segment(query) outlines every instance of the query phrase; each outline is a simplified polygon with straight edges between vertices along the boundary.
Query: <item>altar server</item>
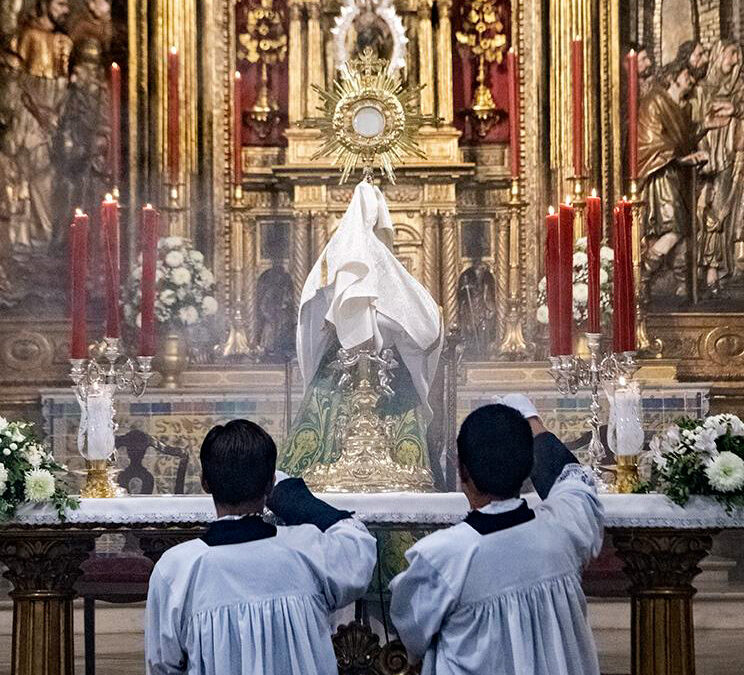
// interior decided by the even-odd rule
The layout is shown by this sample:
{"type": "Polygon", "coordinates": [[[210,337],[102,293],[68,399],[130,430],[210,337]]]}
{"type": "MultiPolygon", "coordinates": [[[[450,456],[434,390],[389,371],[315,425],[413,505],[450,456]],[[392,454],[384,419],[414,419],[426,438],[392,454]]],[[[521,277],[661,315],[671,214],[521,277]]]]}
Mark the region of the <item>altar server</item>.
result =
{"type": "MultiPolygon", "coordinates": [[[[603,512],[590,474],[580,467],[573,455],[533,415],[534,443],[532,426],[515,407],[500,404],[484,406],[470,414],[463,423],[457,440],[460,476],[472,510],[463,523],[420,539],[406,554],[410,567],[392,581],[391,617],[412,661],[423,658],[423,675],[599,675],[595,645],[586,616],[585,598],[581,588],[581,568],[600,551],[603,533],[603,512]],[[520,487],[532,471],[533,484],[546,500],[532,510],[519,496],[520,487]]],[[[523,397],[511,403],[526,406],[523,397]]]]}
{"type": "Polygon", "coordinates": [[[202,483],[205,491],[212,494],[218,517],[201,537],[169,549],[154,567],[148,596],[145,644],[147,672],[156,675],[187,672],[191,675],[336,675],[338,671],[330,634],[329,613],[360,598],[370,582],[376,558],[375,540],[349,512],[338,510],[311,495],[301,478],[287,478],[274,485],[276,447],[270,436],[257,425],[245,420],[237,420],[211,429],[201,447],[202,483]],[[261,518],[268,495],[268,505],[288,526],[275,527],[261,518]]]}

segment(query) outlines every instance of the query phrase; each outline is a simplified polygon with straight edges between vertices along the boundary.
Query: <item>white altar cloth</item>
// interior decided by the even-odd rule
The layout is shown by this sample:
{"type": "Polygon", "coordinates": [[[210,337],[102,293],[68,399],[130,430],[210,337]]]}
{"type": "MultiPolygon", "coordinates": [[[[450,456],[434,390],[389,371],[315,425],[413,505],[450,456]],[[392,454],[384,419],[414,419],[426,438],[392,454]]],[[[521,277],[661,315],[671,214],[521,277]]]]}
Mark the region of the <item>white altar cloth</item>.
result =
{"type": "MultiPolygon", "coordinates": [[[[699,497],[693,498],[684,509],[676,505],[663,495],[655,494],[633,495],[605,494],[600,496],[606,511],[606,527],[613,528],[634,527],[688,529],[729,529],[744,528],[744,509],[737,509],[728,514],[722,506],[712,499],[699,497]]],[[[80,509],[68,511],[67,523],[77,524],[133,527],[150,524],[198,525],[213,520],[215,515],[211,497],[207,495],[159,495],[155,496],[130,496],[107,499],[82,499],[80,509]]],[[[320,496],[335,507],[354,511],[361,520],[370,525],[417,525],[439,527],[455,524],[464,518],[468,510],[466,498],[462,493],[383,493],[371,494],[352,493],[348,494],[324,494],[320,496]]],[[[52,525],[59,522],[53,508],[49,506],[23,505],[9,524],[52,525]]],[[[540,498],[534,493],[524,495],[530,505],[537,503],[540,498]]]]}

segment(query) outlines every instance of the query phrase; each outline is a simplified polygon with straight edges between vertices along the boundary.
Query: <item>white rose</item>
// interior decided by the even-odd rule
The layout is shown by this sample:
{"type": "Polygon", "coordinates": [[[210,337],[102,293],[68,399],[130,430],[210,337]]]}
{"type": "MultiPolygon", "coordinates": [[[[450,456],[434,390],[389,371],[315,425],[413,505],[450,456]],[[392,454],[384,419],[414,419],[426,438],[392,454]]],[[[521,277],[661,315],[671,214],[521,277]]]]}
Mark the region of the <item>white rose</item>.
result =
{"type": "Polygon", "coordinates": [[[610,247],[602,246],[600,250],[600,258],[607,261],[611,261],[614,260],[614,251],[610,247]]]}
{"type": "Polygon", "coordinates": [[[161,245],[168,249],[180,248],[179,247],[183,246],[183,238],[176,236],[170,236],[161,240],[161,245]]]}
{"type": "Polygon", "coordinates": [[[604,284],[608,282],[609,280],[609,274],[606,269],[600,268],[599,276],[600,284],[604,284]]]}
{"type": "Polygon", "coordinates": [[[175,292],[171,289],[164,289],[160,294],[159,298],[162,304],[169,306],[176,302],[176,296],[175,292]]]}
{"type": "Polygon", "coordinates": [[[194,306],[191,305],[184,307],[179,310],[179,317],[183,324],[187,325],[191,325],[195,323],[199,320],[199,315],[197,310],[194,306]]]}
{"type": "Polygon", "coordinates": [[[3,454],[4,456],[8,456],[11,454],[11,450],[8,448],[4,448],[3,450],[3,454]]]}
{"type": "Polygon", "coordinates": [[[210,296],[205,296],[202,301],[201,304],[204,314],[208,316],[216,314],[218,307],[218,302],[214,297],[210,296]]]}
{"type": "Polygon", "coordinates": [[[587,302],[588,298],[588,285],[584,283],[579,283],[574,285],[573,293],[575,301],[582,304],[587,302]]]}
{"type": "Polygon", "coordinates": [[[744,460],[733,453],[728,451],[721,453],[711,461],[705,470],[705,472],[710,484],[715,490],[722,492],[732,492],[744,486],[744,460]]]}
{"type": "Polygon", "coordinates": [[[7,487],[8,473],[4,465],[0,464],[0,495],[2,495],[7,487]]]}
{"type": "Polygon", "coordinates": [[[54,477],[48,470],[36,468],[29,471],[25,474],[24,481],[25,500],[33,502],[41,502],[50,499],[54,493],[55,489],[55,481],[54,477]]]}
{"type": "Polygon", "coordinates": [[[538,322],[542,324],[549,324],[549,314],[547,305],[541,305],[537,308],[536,317],[538,322]]]}
{"type": "Polygon", "coordinates": [[[588,260],[587,254],[581,251],[576,251],[573,255],[573,267],[581,267],[587,264],[588,260]]]}
{"type": "Polygon", "coordinates": [[[14,451],[18,449],[18,447],[17,443],[13,442],[14,443],[10,443],[9,447],[11,451],[14,451]]]}
{"type": "Polygon", "coordinates": [[[183,254],[177,250],[173,250],[168,253],[165,257],[165,264],[172,268],[178,268],[183,264],[184,260],[183,254]]]}
{"type": "Polygon", "coordinates": [[[173,283],[179,286],[188,285],[191,281],[191,274],[188,269],[182,268],[177,268],[172,271],[172,279],[173,283]]]}
{"type": "Polygon", "coordinates": [[[189,257],[191,261],[197,265],[203,263],[204,257],[202,253],[195,250],[189,251],[189,257]]]}

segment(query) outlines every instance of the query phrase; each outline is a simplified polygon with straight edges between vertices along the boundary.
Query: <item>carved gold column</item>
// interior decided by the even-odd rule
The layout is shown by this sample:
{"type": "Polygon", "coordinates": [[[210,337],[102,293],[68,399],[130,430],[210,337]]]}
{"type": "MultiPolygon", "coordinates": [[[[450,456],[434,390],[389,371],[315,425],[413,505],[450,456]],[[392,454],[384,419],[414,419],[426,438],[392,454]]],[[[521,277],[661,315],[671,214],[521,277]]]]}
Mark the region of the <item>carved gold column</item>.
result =
{"type": "Polygon", "coordinates": [[[448,327],[457,322],[457,288],[459,269],[458,240],[457,223],[454,212],[446,211],[441,218],[441,262],[440,266],[441,272],[441,288],[440,305],[442,306],[445,326],[448,327]]]}
{"type": "Polygon", "coordinates": [[[320,2],[312,2],[307,5],[308,16],[307,39],[307,66],[308,72],[306,116],[312,118],[319,116],[318,108],[322,106],[322,100],[319,94],[313,89],[313,85],[325,90],[325,79],[323,55],[324,51],[320,20],[321,16],[320,2]]]}
{"type": "Polygon", "coordinates": [[[14,675],[74,675],[74,642],[72,602],[75,596],[74,585],[81,573],[80,566],[94,547],[96,535],[90,532],[66,530],[62,531],[30,529],[19,531],[0,531],[0,560],[8,569],[5,575],[15,587],[10,594],[13,600],[13,625],[11,671],[14,675]]]}
{"type": "Polygon", "coordinates": [[[243,262],[244,248],[243,226],[245,214],[245,209],[238,206],[233,206],[230,218],[230,265],[231,313],[228,337],[223,350],[223,356],[238,358],[249,354],[250,349],[243,318],[244,300],[243,292],[244,280],[243,262]]]}
{"type": "Polygon", "coordinates": [[[452,0],[437,0],[439,22],[437,34],[437,73],[438,115],[445,124],[453,124],[453,110],[454,106],[453,99],[452,44],[450,13],[452,8],[452,0]]]}
{"type": "Polygon", "coordinates": [[[292,256],[290,262],[290,272],[293,282],[295,300],[297,308],[299,307],[303,287],[310,269],[310,263],[309,259],[310,251],[310,238],[309,234],[310,218],[310,213],[307,211],[296,211],[294,218],[294,224],[292,230],[292,256]]]}
{"type": "Polygon", "coordinates": [[[493,238],[496,242],[495,279],[496,302],[495,313],[495,343],[500,346],[503,339],[509,299],[509,220],[499,216],[498,223],[492,230],[494,234],[493,238]]]}
{"type": "Polygon", "coordinates": [[[432,14],[432,5],[430,0],[419,0],[418,13],[419,84],[424,86],[420,93],[420,101],[421,113],[425,115],[431,115],[435,113],[435,93],[433,39],[433,35],[431,18],[432,14]]]}
{"type": "Polygon", "coordinates": [[[422,214],[423,220],[423,279],[424,285],[438,303],[440,299],[439,276],[438,245],[439,238],[438,221],[438,217],[436,213],[432,211],[426,211],[422,214]]]}
{"type": "Polygon", "coordinates": [[[256,294],[258,271],[257,240],[257,224],[255,218],[249,215],[245,219],[243,223],[243,285],[244,325],[249,347],[253,354],[257,346],[256,328],[257,324],[257,298],[256,294]]]}
{"type": "Polygon", "coordinates": [[[613,541],[617,554],[624,563],[624,571],[632,582],[629,591],[631,598],[631,675],[695,675],[692,599],[696,591],[692,584],[693,579],[701,571],[697,564],[709,553],[712,546],[712,531],[653,528],[646,530],[619,530],[613,532],[613,541]]]}
{"type": "Polygon", "coordinates": [[[296,124],[304,118],[304,110],[305,86],[303,74],[304,47],[302,37],[302,5],[301,0],[289,0],[289,42],[288,46],[289,84],[289,104],[288,115],[290,124],[296,124]]]}
{"type": "Polygon", "coordinates": [[[326,212],[312,212],[311,216],[312,226],[311,230],[312,240],[312,252],[311,265],[315,263],[328,242],[329,238],[328,215],[326,212]]]}

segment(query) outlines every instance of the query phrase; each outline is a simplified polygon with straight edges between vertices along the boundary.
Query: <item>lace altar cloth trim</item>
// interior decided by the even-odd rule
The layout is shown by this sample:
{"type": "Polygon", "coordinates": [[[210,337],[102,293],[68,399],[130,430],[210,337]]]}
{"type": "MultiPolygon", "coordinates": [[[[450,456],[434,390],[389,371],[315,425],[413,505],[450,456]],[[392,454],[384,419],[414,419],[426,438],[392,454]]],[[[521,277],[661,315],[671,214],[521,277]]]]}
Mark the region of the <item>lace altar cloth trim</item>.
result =
{"type": "MultiPolygon", "coordinates": [[[[730,515],[715,501],[705,498],[693,498],[685,508],[676,505],[663,495],[629,495],[601,494],[600,498],[605,508],[606,517],[605,526],[610,528],[633,527],[693,529],[698,528],[744,528],[744,510],[734,510],[730,515]]],[[[208,522],[215,518],[211,497],[204,495],[163,495],[159,496],[133,496],[108,499],[83,499],[79,510],[69,511],[67,520],[69,524],[138,526],[142,525],[173,524],[196,525],[208,522]]],[[[430,527],[451,525],[461,521],[468,511],[467,501],[462,493],[417,494],[413,493],[380,493],[376,494],[326,494],[321,496],[335,507],[354,511],[359,519],[368,524],[406,524],[430,527]]],[[[16,518],[8,524],[51,525],[59,522],[53,509],[49,506],[25,505],[18,510],[16,518]]],[[[524,496],[532,507],[540,502],[538,496],[532,493],[524,496]]]]}

